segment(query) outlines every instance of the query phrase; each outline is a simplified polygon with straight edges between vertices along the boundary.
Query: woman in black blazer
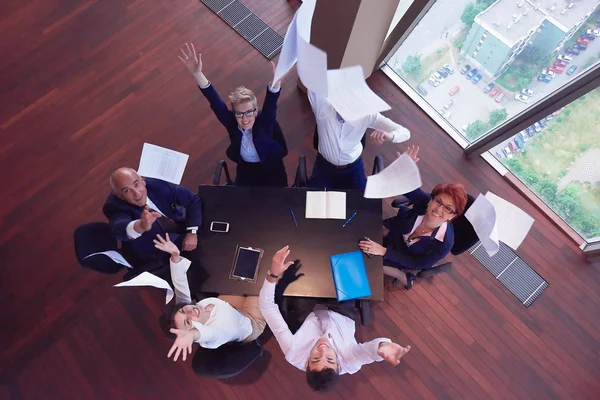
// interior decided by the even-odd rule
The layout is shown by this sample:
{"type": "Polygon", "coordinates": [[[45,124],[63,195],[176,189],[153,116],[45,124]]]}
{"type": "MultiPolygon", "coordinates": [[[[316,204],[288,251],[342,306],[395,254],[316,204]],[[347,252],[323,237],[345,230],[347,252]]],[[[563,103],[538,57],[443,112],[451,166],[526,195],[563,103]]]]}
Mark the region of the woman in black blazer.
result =
{"type": "Polygon", "coordinates": [[[252,91],[242,86],[235,89],[229,96],[231,111],[227,106],[218,93],[202,72],[202,62],[201,55],[197,54],[193,45],[186,44],[187,52],[182,49],[182,56],[179,57],[194,77],[202,93],[210,103],[211,108],[218,119],[228,132],[230,143],[226,151],[228,158],[237,164],[237,170],[235,184],[243,186],[276,186],[283,187],[287,186],[287,176],[283,161],[288,152],[285,140],[280,127],[276,120],[277,103],[280,93],[280,81],[276,82],[268,87],[262,110],[258,110],[256,97],[252,91]]]}

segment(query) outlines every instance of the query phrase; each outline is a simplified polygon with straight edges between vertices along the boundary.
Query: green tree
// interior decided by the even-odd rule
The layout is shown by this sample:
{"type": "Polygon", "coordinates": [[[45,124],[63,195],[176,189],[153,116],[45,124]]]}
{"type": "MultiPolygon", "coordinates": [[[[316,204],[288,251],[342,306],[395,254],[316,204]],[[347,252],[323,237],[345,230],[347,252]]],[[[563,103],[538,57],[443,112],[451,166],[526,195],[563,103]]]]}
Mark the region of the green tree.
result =
{"type": "Polygon", "coordinates": [[[579,203],[577,199],[573,197],[568,193],[563,192],[555,198],[555,206],[557,210],[560,214],[562,212],[566,218],[570,218],[574,216],[577,212],[579,208],[579,203]]]}
{"type": "Polygon", "coordinates": [[[421,59],[421,55],[419,54],[415,54],[417,55],[409,55],[406,59],[402,65],[402,68],[406,73],[416,75],[419,73],[422,67],[421,59]]]}
{"type": "Polygon", "coordinates": [[[538,182],[534,187],[535,190],[542,198],[547,204],[551,204],[554,202],[557,192],[558,188],[556,184],[549,180],[545,179],[538,182]]]}
{"type": "Polygon", "coordinates": [[[501,109],[496,109],[491,112],[489,118],[489,126],[492,128],[498,125],[504,121],[508,118],[508,114],[505,108],[501,109]]]}
{"type": "Polygon", "coordinates": [[[514,158],[510,159],[506,158],[508,159],[504,159],[504,163],[508,168],[508,169],[516,175],[520,176],[521,172],[522,174],[523,168],[519,160],[514,158]]]}
{"type": "Polygon", "coordinates": [[[485,5],[487,4],[482,2],[483,3],[470,3],[466,5],[460,18],[463,23],[469,28],[473,25],[475,17],[489,6],[485,5]]]}
{"type": "Polygon", "coordinates": [[[489,126],[486,122],[479,120],[477,120],[467,126],[466,130],[467,138],[472,141],[483,135],[483,134],[489,130],[489,126]]]}
{"type": "Polygon", "coordinates": [[[527,185],[532,186],[536,184],[539,180],[537,175],[534,171],[528,170],[524,170],[519,175],[520,177],[527,185]]]}
{"type": "Polygon", "coordinates": [[[585,237],[589,238],[593,237],[600,236],[600,229],[594,216],[592,215],[581,213],[577,213],[577,215],[573,218],[571,222],[585,237]]]}

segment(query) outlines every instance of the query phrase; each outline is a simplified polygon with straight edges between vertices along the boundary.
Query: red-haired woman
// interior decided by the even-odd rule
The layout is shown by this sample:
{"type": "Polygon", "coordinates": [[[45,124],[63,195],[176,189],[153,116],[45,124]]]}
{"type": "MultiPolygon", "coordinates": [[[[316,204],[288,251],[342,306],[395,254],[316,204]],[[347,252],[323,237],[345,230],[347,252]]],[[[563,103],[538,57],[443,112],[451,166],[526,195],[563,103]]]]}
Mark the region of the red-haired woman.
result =
{"type": "Polygon", "coordinates": [[[416,276],[411,271],[417,271],[431,268],[449,253],[454,243],[454,234],[453,227],[450,221],[463,213],[467,200],[467,194],[462,184],[437,184],[430,194],[418,189],[404,195],[413,203],[412,208],[401,206],[396,217],[391,218],[384,221],[384,246],[370,240],[359,241],[359,246],[363,252],[384,257],[384,274],[397,278],[410,289],[416,276]]]}

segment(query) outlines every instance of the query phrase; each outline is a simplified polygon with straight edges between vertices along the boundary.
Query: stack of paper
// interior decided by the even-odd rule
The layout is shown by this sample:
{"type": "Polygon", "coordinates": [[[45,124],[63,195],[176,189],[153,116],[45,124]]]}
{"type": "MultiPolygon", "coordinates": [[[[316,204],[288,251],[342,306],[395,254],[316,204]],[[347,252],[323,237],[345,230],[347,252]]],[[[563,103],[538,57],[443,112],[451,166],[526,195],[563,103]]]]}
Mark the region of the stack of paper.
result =
{"type": "Polygon", "coordinates": [[[414,161],[407,154],[403,154],[390,165],[378,173],[367,177],[367,181],[364,198],[385,198],[392,197],[407,193],[419,188],[422,184],[418,167],[414,161]]]}
{"type": "Polygon", "coordinates": [[[144,143],[139,167],[137,172],[141,176],[149,177],[164,180],[179,185],[181,181],[189,156],[189,155],[155,145],[144,143]]]}
{"type": "Polygon", "coordinates": [[[346,192],[310,191],[306,193],[306,205],[305,218],[320,219],[346,219],[346,192]]]}

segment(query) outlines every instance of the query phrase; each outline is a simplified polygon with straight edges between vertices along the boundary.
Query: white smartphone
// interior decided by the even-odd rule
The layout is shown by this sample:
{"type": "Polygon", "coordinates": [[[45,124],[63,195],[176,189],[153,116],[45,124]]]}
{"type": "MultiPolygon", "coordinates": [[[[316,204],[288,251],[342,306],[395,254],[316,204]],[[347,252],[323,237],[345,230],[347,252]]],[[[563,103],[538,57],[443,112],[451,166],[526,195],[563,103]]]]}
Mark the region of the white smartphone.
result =
{"type": "Polygon", "coordinates": [[[227,233],[229,230],[229,223],[225,222],[216,221],[212,221],[210,227],[210,231],[215,232],[223,233],[227,233]]]}

